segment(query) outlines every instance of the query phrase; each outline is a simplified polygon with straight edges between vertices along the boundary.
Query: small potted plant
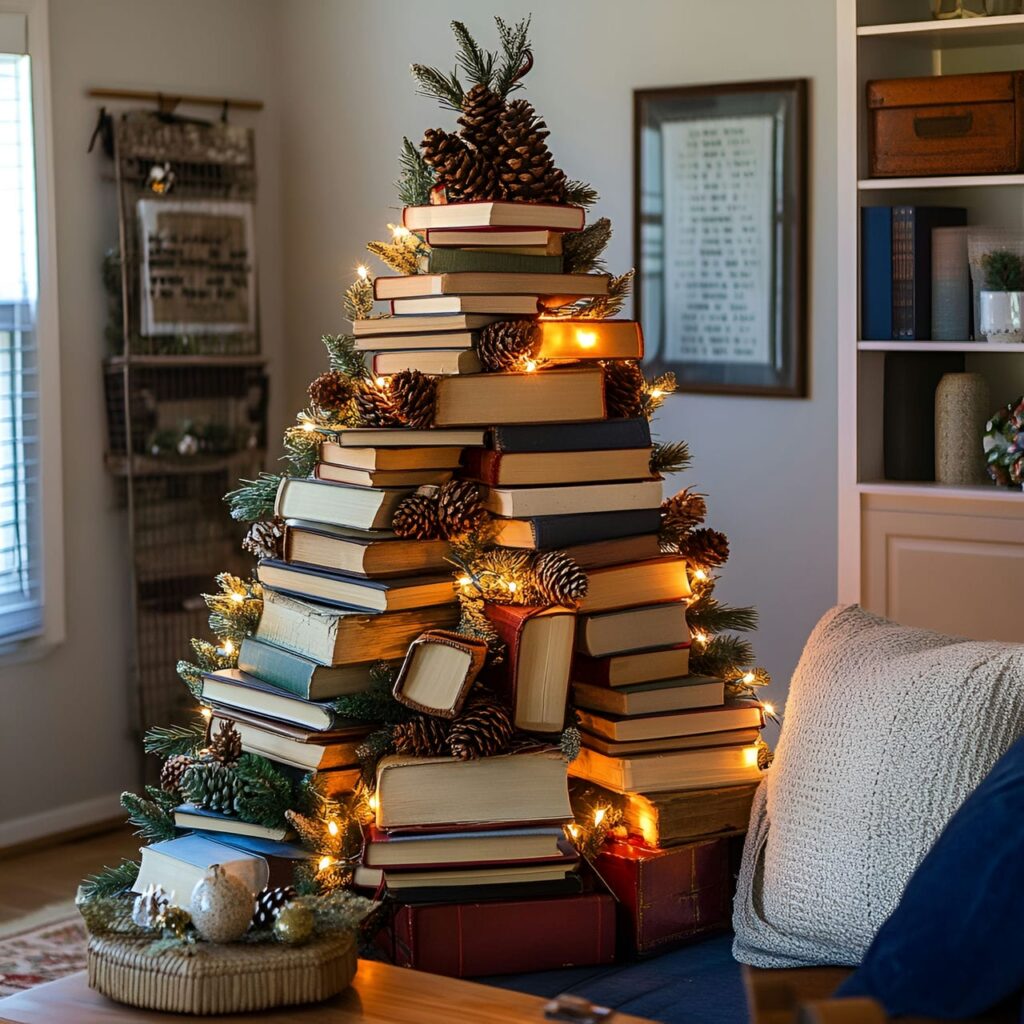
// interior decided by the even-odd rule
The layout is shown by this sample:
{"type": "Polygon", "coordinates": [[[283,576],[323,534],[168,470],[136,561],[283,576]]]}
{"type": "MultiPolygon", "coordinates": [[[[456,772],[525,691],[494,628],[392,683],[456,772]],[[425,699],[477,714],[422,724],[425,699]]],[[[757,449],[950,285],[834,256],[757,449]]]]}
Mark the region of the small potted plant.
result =
{"type": "Polygon", "coordinates": [[[1022,294],[1024,290],[1024,262],[1020,256],[1008,250],[995,250],[982,255],[981,264],[985,279],[985,289],[980,292],[980,332],[991,342],[1024,342],[1024,323],[1022,319],[1022,294]]]}

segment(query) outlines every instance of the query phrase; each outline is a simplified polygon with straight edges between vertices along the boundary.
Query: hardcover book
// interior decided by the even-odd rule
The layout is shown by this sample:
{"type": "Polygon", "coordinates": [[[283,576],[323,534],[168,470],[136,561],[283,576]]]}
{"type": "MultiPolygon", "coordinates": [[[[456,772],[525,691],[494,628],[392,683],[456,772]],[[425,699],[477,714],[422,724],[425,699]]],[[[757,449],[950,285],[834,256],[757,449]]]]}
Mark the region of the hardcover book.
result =
{"type": "Polygon", "coordinates": [[[579,230],[584,226],[585,214],[584,208],[562,204],[552,204],[505,201],[478,201],[453,204],[406,207],[403,211],[403,226],[414,232],[442,228],[515,228],[522,227],[564,231],[579,230]]]}
{"type": "Polygon", "coordinates": [[[488,448],[505,453],[558,452],[649,448],[652,443],[650,428],[647,419],[609,419],[599,423],[526,424],[493,426],[487,431],[486,442],[488,448]]]}
{"type": "Polygon", "coordinates": [[[599,658],[578,653],[574,661],[572,676],[575,681],[597,685],[622,686],[668,678],[687,676],[688,672],[690,648],[688,644],[642,652],[632,652],[599,658]]]}
{"type": "Polygon", "coordinates": [[[581,728],[581,741],[584,746],[610,757],[626,757],[634,755],[720,746],[755,745],[761,732],[758,728],[738,729],[696,735],[657,737],[632,740],[612,741],[581,728]]]}
{"type": "Polygon", "coordinates": [[[438,334],[451,331],[470,332],[478,331],[491,323],[503,318],[499,315],[455,313],[444,315],[423,315],[414,317],[408,316],[400,318],[376,317],[352,321],[354,335],[358,338],[397,335],[406,335],[412,333],[438,334]]]}
{"type": "Polygon", "coordinates": [[[413,492],[415,488],[366,488],[318,480],[285,477],[278,488],[274,514],[285,519],[291,518],[344,527],[368,530],[388,528],[395,509],[402,500],[413,492]]]}
{"type": "Polygon", "coordinates": [[[413,488],[425,485],[441,485],[452,479],[452,470],[430,469],[402,470],[369,470],[350,467],[327,462],[320,462],[314,468],[313,476],[317,479],[367,488],[385,488],[404,487],[413,488]]]}
{"type": "Polygon", "coordinates": [[[443,866],[436,868],[383,869],[383,881],[387,890],[399,898],[403,891],[435,888],[450,890],[468,889],[475,890],[486,887],[562,881],[578,867],[579,857],[573,846],[563,839],[555,858],[536,862],[505,862],[494,865],[475,865],[443,866]]]}
{"type": "Polygon", "coordinates": [[[541,311],[539,296],[535,295],[439,295],[423,297],[395,299],[391,301],[391,310],[395,317],[450,314],[497,314],[503,319],[512,316],[533,317],[541,311]]]}
{"type": "Polygon", "coordinates": [[[464,229],[429,229],[424,234],[428,245],[433,248],[453,247],[473,252],[507,252],[531,255],[563,255],[562,232],[524,228],[468,228],[464,229]]]}
{"type": "Polygon", "coordinates": [[[237,817],[219,813],[185,802],[174,809],[174,820],[176,827],[181,829],[231,833],[244,836],[282,841],[294,837],[294,833],[288,828],[267,827],[246,822],[237,817]]]}
{"type": "Polygon", "coordinates": [[[368,688],[370,681],[369,673],[372,662],[339,666],[326,666],[295,652],[274,645],[253,637],[246,637],[239,647],[238,668],[242,673],[256,678],[288,694],[313,702],[362,691],[368,688]]]}
{"type": "Polygon", "coordinates": [[[588,732],[613,742],[643,741],[656,738],[702,736],[705,745],[714,745],[713,734],[746,729],[758,730],[764,726],[764,711],[757,701],[744,700],[708,707],[694,707],[690,709],[626,716],[583,709],[579,710],[580,726],[588,732]]]}
{"type": "Polygon", "coordinates": [[[483,428],[441,429],[434,427],[418,429],[402,427],[347,427],[325,432],[330,434],[332,444],[340,448],[365,448],[454,447],[462,448],[483,445],[485,434],[483,428]]]}
{"type": "Polygon", "coordinates": [[[574,508],[580,514],[599,512],[630,511],[638,509],[659,509],[662,498],[662,480],[658,478],[632,482],[536,487],[484,487],[483,507],[497,516],[508,518],[526,518],[572,514],[574,508]]]}
{"type": "Polygon", "coordinates": [[[366,867],[396,870],[415,868],[435,868],[460,865],[494,865],[515,862],[532,862],[558,860],[562,855],[562,845],[566,840],[561,827],[545,827],[498,829],[476,832],[445,832],[390,835],[369,824],[365,830],[362,862],[366,867]]]}
{"type": "Polygon", "coordinates": [[[443,630],[427,630],[412,642],[395,681],[393,691],[396,700],[418,711],[443,718],[452,718],[459,712],[484,664],[487,654],[486,642],[443,630]]]}
{"type": "MultiPolygon", "coordinates": [[[[440,355],[454,351],[472,351],[479,333],[475,331],[453,331],[435,332],[419,331],[384,335],[368,335],[356,340],[355,347],[357,351],[382,353],[389,352],[430,352],[440,355]]],[[[408,318],[404,318],[399,323],[404,323],[408,318]]]]}
{"type": "Polygon", "coordinates": [[[644,604],[663,602],[679,602],[690,596],[686,559],[669,555],[647,562],[597,568],[588,572],[588,592],[578,603],[580,613],[593,613],[609,611],[644,604]]]}
{"type": "Polygon", "coordinates": [[[525,519],[503,519],[496,523],[496,544],[508,547],[538,550],[562,549],[575,544],[589,543],[647,534],[657,534],[661,524],[660,508],[651,508],[580,514],[568,514],[532,517],[525,519]]]}
{"type": "Polygon", "coordinates": [[[267,859],[254,853],[238,850],[210,838],[192,834],[153,843],[140,849],[141,859],[139,872],[131,891],[142,893],[151,885],[160,885],[180,905],[188,905],[193,889],[212,865],[220,865],[228,875],[238,879],[253,893],[261,892],[269,883],[270,871],[267,859]]]}
{"type": "Polygon", "coordinates": [[[656,558],[661,554],[660,542],[657,532],[633,536],[568,545],[561,549],[584,570],[604,566],[643,561],[656,558]]]}
{"type": "Polygon", "coordinates": [[[577,632],[577,649],[580,653],[597,657],[684,644],[690,642],[690,633],[686,619],[686,605],[682,600],[668,603],[579,616],[577,632]]]}
{"type": "Polygon", "coordinates": [[[430,469],[451,470],[459,467],[463,448],[455,446],[411,447],[369,447],[363,448],[347,446],[328,440],[320,445],[320,458],[321,462],[372,472],[377,471],[385,472],[430,469]]]}
{"type": "Polygon", "coordinates": [[[482,249],[436,247],[432,248],[425,260],[425,272],[431,274],[447,274],[465,272],[485,273],[562,274],[564,261],[560,254],[529,255],[504,251],[500,248],[482,249]]]}
{"type": "Polygon", "coordinates": [[[625,822],[630,831],[639,834],[648,845],[664,849],[712,835],[739,835],[747,830],[753,798],[757,788],[756,783],[711,789],[626,794],[622,806],[625,822]]]}
{"type": "Polygon", "coordinates": [[[494,486],[532,486],[599,482],[628,481],[650,479],[651,448],[598,450],[572,453],[570,458],[563,452],[512,453],[475,448],[464,450],[462,475],[494,486]]]}
{"type": "Polygon", "coordinates": [[[689,709],[719,706],[724,703],[724,682],[720,679],[701,676],[688,676],[683,678],[664,680],[615,688],[579,683],[572,683],[572,702],[580,708],[623,716],[644,715],[665,711],[680,711],[689,709]]]}
{"type": "Polygon", "coordinates": [[[474,349],[434,349],[420,350],[412,349],[378,352],[372,358],[372,372],[376,375],[388,376],[404,370],[411,369],[430,375],[476,374],[482,371],[481,363],[474,349]]]}
{"type": "Polygon", "coordinates": [[[609,279],[608,274],[588,274],[501,272],[458,272],[375,277],[373,294],[377,300],[392,300],[438,296],[455,296],[462,297],[482,295],[504,296],[509,295],[594,297],[607,295],[609,279]]]}

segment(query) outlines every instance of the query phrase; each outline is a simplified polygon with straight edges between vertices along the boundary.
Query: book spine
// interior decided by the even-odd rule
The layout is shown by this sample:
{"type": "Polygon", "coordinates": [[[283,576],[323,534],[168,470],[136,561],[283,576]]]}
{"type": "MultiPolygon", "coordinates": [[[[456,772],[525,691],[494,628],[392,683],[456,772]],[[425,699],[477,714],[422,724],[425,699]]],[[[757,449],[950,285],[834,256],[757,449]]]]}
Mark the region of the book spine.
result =
{"type": "Polygon", "coordinates": [[[315,667],[306,662],[268,644],[256,642],[244,639],[239,649],[238,667],[241,671],[303,699],[309,699],[315,667]]]}
{"type": "Polygon", "coordinates": [[[608,686],[611,672],[612,657],[597,657],[580,653],[575,653],[572,671],[572,681],[599,686],[608,686]]]}
{"type": "Polygon", "coordinates": [[[861,282],[862,320],[861,335],[864,340],[890,340],[894,339],[893,324],[893,282],[892,207],[867,207],[862,209],[862,267],[861,282]]]}
{"type": "Polygon", "coordinates": [[[538,517],[531,519],[536,548],[543,549],[658,532],[660,525],[660,509],[643,509],[606,513],[590,513],[578,515],[538,517]]]}
{"type": "Polygon", "coordinates": [[[499,483],[501,453],[490,451],[480,448],[470,448],[464,450],[461,458],[463,475],[493,486],[499,483]]]}
{"type": "Polygon", "coordinates": [[[583,423],[566,423],[555,425],[512,425],[492,427],[488,433],[487,448],[510,453],[523,453],[627,449],[649,447],[651,443],[650,424],[644,419],[612,420],[583,423]]]}
{"type": "Polygon", "coordinates": [[[932,338],[931,308],[932,304],[932,233],[935,227],[960,226],[966,224],[966,209],[959,207],[914,207],[912,225],[912,255],[911,294],[913,337],[917,340],[927,340],[932,338]]]}
{"type": "Polygon", "coordinates": [[[440,248],[431,250],[427,261],[428,273],[480,272],[485,273],[563,273],[563,257],[554,255],[525,255],[496,252],[492,253],[471,251],[455,248],[440,248]]]}
{"type": "Polygon", "coordinates": [[[913,222],[913,207],[894,207],[892,233],[894,277],[893,290],[893,313],[894,337],[899,340],[913,340],[913,293],[912,270],[913,264],[911,254],[913,222]]]}

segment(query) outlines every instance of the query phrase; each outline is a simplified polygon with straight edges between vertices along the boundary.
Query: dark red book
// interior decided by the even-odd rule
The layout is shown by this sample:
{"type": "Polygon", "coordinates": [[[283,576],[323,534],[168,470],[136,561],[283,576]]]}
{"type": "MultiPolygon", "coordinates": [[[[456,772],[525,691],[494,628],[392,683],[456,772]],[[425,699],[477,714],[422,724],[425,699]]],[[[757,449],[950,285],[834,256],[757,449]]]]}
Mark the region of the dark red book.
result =
{"type": "Polygon", "coordinates": [[[610,841],[596,858],[594,866],[618,900],[620,943],[628,955],[641,956],[659,953],[673,946],[728,927],[731,919],[733,885],[730,858],[730,840],[722,838],[696,842],[668,849],[655,850],[629,841],[610,841]]]}
{"type": "Polygon", "coordinates": [[[565,897],[479,903],[452,903],[441,905],[400,905],[390,925],[377,935],[377,944],[395,965],[453,977],[470,977],[531,972],[567,967],[607,964],[615,960],[615,903],[607,893],[589,893],[565,897]]]}

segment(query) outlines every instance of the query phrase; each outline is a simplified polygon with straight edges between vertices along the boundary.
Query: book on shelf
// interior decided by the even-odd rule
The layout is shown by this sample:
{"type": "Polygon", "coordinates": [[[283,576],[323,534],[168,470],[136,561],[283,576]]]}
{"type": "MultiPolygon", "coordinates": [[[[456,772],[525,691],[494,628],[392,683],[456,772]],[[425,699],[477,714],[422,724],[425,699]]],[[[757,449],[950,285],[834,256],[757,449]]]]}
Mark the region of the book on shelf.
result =
{"type": "Polygon", "coordinates": [[[384,884],[387,890],[401,900],[402,891],[437,887],[449,890],[457,888],[473,888],[518,884],[559,881],[575,870],[578,863],[578,854],[564,854],[558,861],[541,863],[514,863],[490,866],[446,868],[437,870],[396,870],[384,869],[384,884]]]}
{"type": "Polygon", "coordinates": [[[643,838],[644,842],[654,847],[665,848],[718,834],[736,835],[747,831],[753,798],[757,788],[756,783],[702,790],[667,791],[658,793],[629,793],[622,799],[621,808],[627,829],[643,838]]]}
{"type": "MultiPolygon", "coordinates": [[[[479,331],[450,331],[432,332],[420,331],[379,335],[371,335],[355,339],[355,350],[366,353],[431,353],[438,356],[453,352],[474,351],[479,331]]],[[[404,323],[408,318],[396,319],[398,324],[404,323]]]]}
{"type": "Polygon", "coordinates": [[[275,515],[285,519],[292,518],[364,530],[388,528],[395,509],[402,500],[413,492],[415,488],[367,488],[313,479],[284,477],[278,489],[275,506],[275,515]]]}
{"type": "MultiPolygon", "coordinates": [[[[562,897],[577,895],[583,891],[584,885],[580,873],[574,870],[554,879],[518,881],[499,884],[448,886],[433,885],[402,888],[400,902],[407,905],[458,903],[487,903],[502,900],[527,900],[562,897]]],[[[376,895],[383,891],[385,882],[383,870],[358,865],[353,872],[353,885],[376,895]]]]}
{"type": "Polygon", "coordinates": [[[399,538],[390,531],[360,531],[289,518],[286,522],[284,542],[284,561],[311,565],[374,578],[398,576],[434,570],[440,572],[447,568],[450,549],[448,542],[441,539],[418,540],[413,538],[399,538]]]}
{"type": "Polygon", "coordinates": [[[431,248],[428,255],[421,260],[421,272],[428,274],[477,273],[503,274],[508,273],[533,274],[562,274],[564,270],[564,261],[561,254],[527,254],[504,251],[500,248],[478,249],[450,247],[431,248]]]}
{"type": "Polygon", "coordinates": [[[893,292],[894,286],[892,232],[892,208],[887,206],[866,206],[861,209],[861,337],[865,340],[892,340],[896,337],[893,318],[893,292]]]}
{"type": "Polygon", "coordinates": [[[578,602],[578,610],[585,614],[615,610],[645,604],[680,601],[690,596],[686,559],[668,554],[651,561],[596,568],[588,571],[588,593],[578,602]]]}
{"type": "Polygon", "coordinates": [[[513,824],[563,824],[571,819],[567,782],[567,765],[558,750],[543,749],[463,761],[446,758],[418,758],[389,754],[377,766],[377,798],[376,825],[385,830],[435,830],[439,827],[471,829],[487,826],[498,827],[513,824]]]}
{"type": "Polygon", "coordinates": [[[537,324],[537,345],[534,356],[537,360],[560,361],[589,360],[638,360],[643,357],[644,349],[642,330],[638,322],[626,320],[608,320],[554,318],[539,320],[537,324]]]}
{"type": "Polygon", "coordinates": [[[532,487],[484,487],[483,507],[496,516],[518,519],[558,515],[566,515],[659,508],[662,500],[662,479],[658,478],[631,482],[532,487]]]}
{"type": "Polygon", "coordinates": [[[404,350],[377,352],[372,356],[372,371],[375,375],[386,376],[409,369],[436,376],[480,373],[482,368],[479,358],[473,348],[459,349],[433,349],[419,350],[411,348],[404,350]]]}
{"type": "Polygon", "coordinates": [[[616,757],[608,756],[584,746],[570,766],[571,774],[595,783],[617,793],[694,789],[753,782],[760,779],[756,746],[746,746],[702,748],[616,757]]]}
{"type": "Polygon", "coordinates": [[[133,892],[142,893],[151,885],[160,885],[178,905],[188,905],[194,887],[213,865],[220,865],[228,875],[244,883],[251,893],[257,893],[266,888],[270,879],[270,868],[266,858],[253,853],[235,849],[213,839],[192,834],[153,843],[140,849],[141,856],[139,873],[132,887],[133,892]]]}
{"type": "Polygon", "coordinates": [[[327,462],[320,462],[315,466],[313,475],[315,479],[365,488],[414,488],[425,485],[441,485],[452,479],[453,471],[449,469],[385,470],[370,470],[354,468],[327,462]]]}
{"type": "Polygon", "coordinates": [[[484,664],[487,654],[487,643],[446,630],[430,630],[421,634],[411,645],[394,683],[394,697],[401,703],[423,713],[444,718],[452,718],[461,708],[484,664]]]}
{"type": "Polygon", "coordinates": [[[408,610],[452,603],[457,600],[451,576],[415,576],[374,579],[362,576],[352,576],[315,566],[293,564],[271,559],[261,559],[257,571],[257,577],[263,586],[299,597],[327,604],[339,604],[349,608],[380,612],[408,610]]]}
{"type": "Polygon", "coordinates": [[[293,651],[287,650],[253,637],[243,639],[239,648],[238,667],[239,671],[307,702],[312,702],[363,691],[369,687],[371,662],[338,666],[326,666],[293,651]]]}
{"type": "Polygon", "coordinates": [[[604,566],[651,560],[660,556],[661,550],[659,538],[657,532],[632,536],[567,545],[560,548],[582,568],[587,570],[604,566]]]}
{"type": "Polygon", "coordinates": [[[601,613],[580,615],[577,626],[577,652],[598,657],[685,644],[691,640],[686,618],[686,604],[680,601],[601,613]]]}
{"type": "Polygon", "coordinates": [[[562,549],[576,544],[595,543],[646,534],[657,534],[661,524],[660,508],[649,508],[593,513],[556,515],[525,518],[502,519],[495,522],[495,543],[502,546],[535,550],[562,549]]]}
{"type": "Polygon", "coordinates": [[[432,228],[423,232],[425,240],[432,249],[449,247],[484,253],[495,252],[517,253],[525,255],[559,256],[563,254],[563,232],[542,229],[489,227],[485,228],[432,228]]]}
{"type": "Polygon", "coordinates": [[[478,448],[464,450],[462,475],[495,486],[528,486],[642,480],[651,478],[650,466],[651,448],[617,449],[565,453],[561,452],[509,453],[478,448]]]}
{"type": "Polygon", "coordinates": [[[636,716],[595,711],[581,708],[578,712],[581,729],[609,741],[619,743],[662,738],[701,737],[708,746],[715,745],[711,734],[748,730],[760,730],[764,724],[764,711],[757,701],[741,700],[708,707],[695,706],[691,708],[636,716]]]}
{"type": "MultiPolygon", "coordinates": [[[[323,432],[330,436],[329,444],[346,449],[427,447],[425,448],[450,447],[462,448],[483,445],[486,432],[482,428],[442,429],[435,427],[418,429],[402,427],[346,427],[323,432]]],[[[339,461],[330,457],[324,461],[339,461]]]]}
{"type": "Polygon", "coordinates": [[[677,679],[662,680],[615,688],[579,683],[572,683],[572,703],[582,709],[623,716],[648,715],[665,711],[678,711],[723,705],[724,701],[724,682],[720,679],[701,676],[688,676],[677,679]]]}
{"type": "MultiPolygon", "coordinates": [[[[452,313],[454,314],[436,315],[426,314],[414,317],[374,317],[352,321],[353,333],[357,340],[357,348],[361,338],[398,335],[407,336],[414,333],[437,335],[453,332],[477,332],[489,324],[501,319],[501,315],[466,313],[452,313]]],[[[439,341],[430,344],[443,344],[439,341]]]]}
{"type": "Polygon", "coordinates": [[[652,441],[649,423],[645,418],[604,420],[600,422],[562,423],[556,425],[539,423],[505,424],[491,427],[486,433],[486,446],[495,451],[507,453],[566,452],[650,448],[652,441]]]}
{"type": "Polygon", "coordinates": [[[572,609],[486,604],[484,612],[506,647],[505,660],[489,672],[488,679],[493,688],[507,698],[516,728],[529,732],[554,733],[564,727],[575,632],[575,614],[572,609]]]}
{"type": "Polygon", "coordinates": [[[581,740],[584,745],[602,754],[613,757],[720,746],[750,745],[756,743],[760,733],[760,729],[752,728],[686,736],[672,736],[615,742],[581,729],[581,740]]]}
{"type": "Polygon", "coordinates": [[[434,420],[438,426],[463,426],[487,424],[495,422],[518,423],[557,422],[605,418],[605,407],[603,373],[599,366],[531,374],[497,373],[445,377],[437,379],[434,420]]]}
{"type": "Polygon", "coordinates": [[[528,861],[551,861],[560,857],[564,834],[561,827],[541,827],[510,829],[495,829],[487,831],[421,833],[406,835],[389,835],[370,824],[365,830],[362,863],[367,867],[387,869],[434,868],[442,866],[473,865],[489,865],[528,861]]]}
{"type": "Polygon", "coordinates": [[[598,658],[578,653],[574,660],[572,673],[573,681],[615,687],[688,675],[690,650],[688,643],[673,647],[637,652],[630,652],[598,658]]]}
{"type": "Polygon", "coordinates": [[[502,319],[512,316],[521,317],[535,317],[540,311],[539,295],[475,295],[439,295],[391,300],[391,311],[396,317],[444,314],[496,314],[502,319]]]}
{"type": "Polygon", "coordinates": [[[426,470],[454,470],[460,466],[463,447],[448,446],[393,448],[369,447],[365,448],[345,447],[330,440],[320,444],[320,462],[371,472],[388,472],[426,470]]]}
{"type": "Polygon", "coordinates": [[[382,301],[443,296],[505,296],[509,295],[599,297],[608,295],[609,275],[585,273],[536,273],[458,272],[454,273],[415,274],[404,276],[379,276],[374,279],[374,298],[382,301]]]}
{"type": "Polygon", "coordinates": [[[403,208],[403,226],[412,231],[418,231],[443,228],[541,228],[553,231],[570,231],[583,229],[586,214],[582,207],[560,204],[529,203],[509,201],[474,201],[454,204],[415,206],[403,208]]]}
{"type": "Polygon", "coordinates": [[[284,827],[270,827],[244,822],[240,818],[215,812],[190,803],[184,803],[175,808],[173,813],[175,826],[182,829],[195,830],[218,833],[222,832],[281,841],[294,838],[294,834],[291,829],[284,827]]]}
{"type": "Polygon", "coordinates": [[[299,653],[321,664],[330,666],[358,664],[379,659],[387,660],[403,658],[410,643],[426,629],[454,627],[458,620],[458,606],[447,605],[407,611],[371,614],[313,603],[269,590],[264,593],[264,608],[256,634],[256,638],[299,653]]]}

